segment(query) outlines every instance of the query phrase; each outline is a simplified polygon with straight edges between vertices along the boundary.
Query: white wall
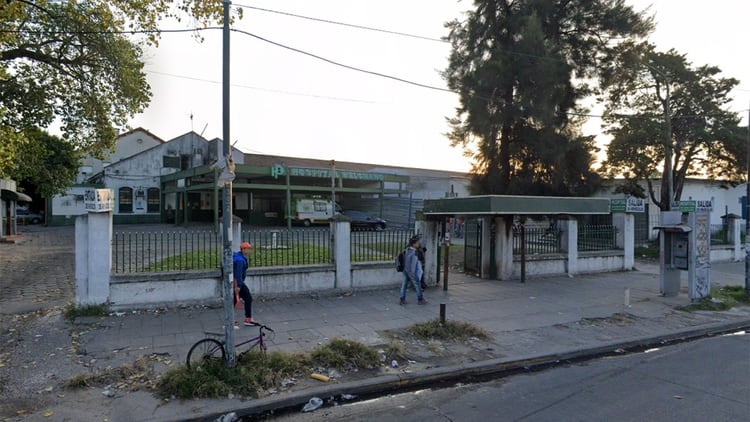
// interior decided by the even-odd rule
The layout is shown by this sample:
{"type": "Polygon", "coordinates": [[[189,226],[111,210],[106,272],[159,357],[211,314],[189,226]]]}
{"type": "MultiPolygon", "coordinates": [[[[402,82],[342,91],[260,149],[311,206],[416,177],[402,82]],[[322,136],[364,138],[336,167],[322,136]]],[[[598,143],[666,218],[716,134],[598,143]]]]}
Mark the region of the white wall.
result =
{"type": "Polygon", "coordinates": [[[105,159],[101,160],[91,157],[85,157],[82,161],[77,182],[82,183],[87,178],[94,174],[102,171],[106,163],[115,163],[153,147],[162,143],[144,130],[140,129],[136,129],[131,132],[122,135],[118,137],[112,150],[110,150],[105,159]]]}
{"type": "Polygon", "coordinates": [[[86,213],[84,206],[84,194],[86,190],[92,188],[80,187],[72,187],[67,190],[66,195],[56,195],[51,198],[52,215],[61,216],[78,216],[86,213]]]}

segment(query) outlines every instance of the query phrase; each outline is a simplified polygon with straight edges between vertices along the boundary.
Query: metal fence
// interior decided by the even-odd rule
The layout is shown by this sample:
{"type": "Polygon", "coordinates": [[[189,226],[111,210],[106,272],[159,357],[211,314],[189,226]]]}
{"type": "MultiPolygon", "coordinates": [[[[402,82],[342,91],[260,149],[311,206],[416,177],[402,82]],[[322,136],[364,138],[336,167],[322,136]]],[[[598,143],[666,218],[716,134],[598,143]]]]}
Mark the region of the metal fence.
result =
{"type": "Polygon", "coordinates": [[[328,264],[332,262],[331,251],[331,237],[329,228],[320,229],[314,228],[312,229],[297,229],[293,230],[279,229],[255,229],[242,232],[242,240],[249,242],[255,247],[249,258],[250,267],[295,266],[305,265],[328,264]]]}
{"type": "Polygon", "coordinates": [[[405,249],[408,244],[409,239],[414,235],[414,230],[408,229],[393,229],[395,230],[377,231],[352,231],[351,236],[351,258],[352,262],[379,262],[394,261],[398,254],[405,249]]]}
{"type": "MultiPolygon", "coordinates": [[[[532,255],[535,254],[549,254],[560,253],[562,249],[561,245],[562,231],[553,226],[538,226],[528,225],[524,227],[525,237],[525,246],[526,254],[532,255]]],[[[514,255],[521,255],[521,240],[522,230],[519,225],[513,225],[513,251],[514,255]]]]}
{"type": "Polygon", "coordinates": [[[112,272],[118,273],[158,272],[212,269],[220,268],[220,251],[221,243],[219,237],[213,230],[185,230],[181,231],[152,231],[148,232],[126,231],[117,231],[113,232],[112,249],[112,272]]]}
{"type": "Polygon", "coordinates": [[[710,227],[711,238],[710,236],[711,244],[716,245],[726,245],[730,244],[729,237],[729,232],[727,224],[720,223],[722,224],[711,224],[710,227]]]}
{"type": "Polygon", "coordinates": [[[578,250],[581,252],[591,251],[612,250],[617,249],[617,241],[616,243],[617,229],[612,225],[580,225],[578,228],[578,250]]]}

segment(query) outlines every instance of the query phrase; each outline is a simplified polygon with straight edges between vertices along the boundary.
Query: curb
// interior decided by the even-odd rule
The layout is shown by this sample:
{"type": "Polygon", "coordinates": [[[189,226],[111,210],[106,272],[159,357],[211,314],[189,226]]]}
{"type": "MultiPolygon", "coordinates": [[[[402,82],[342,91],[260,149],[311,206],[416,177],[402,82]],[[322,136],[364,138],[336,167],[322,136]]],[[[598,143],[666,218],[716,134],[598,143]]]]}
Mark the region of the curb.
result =
{"type": "Polygon", "coordinates": [[[234,412],[240,417],[256,415],[271,411],[303,406],[312,397],[325,398],[342,394],[351,394],[362,396],[406,391],[441,383],[464,381],[468,378],[478,379],[507,376],[519,373],[545,369],[563,362],[567,363],[586,360],[609,355],[624,355],[614,351],[622,348],[625,352],[635,352],[655,346],[685,342],[746,329],[750,329],[750,319],[726,323],[715,323],[696,328],[691,328],[663,335],[636,338],[620,342],[612,342],[580,350],[548,354],[531,355],[518,358],[500,358],[477,362],[435,368],[415,373],[407,373],[378,376],[374,378],[318,387],[289,393],[282,397],[267,397],[254,400],[246,406],[224,405],[224,411],[218,408],[198,417],[181,417],[177,419],[163,419],[163,421],[199,421],[214,420],[227,413],[234,412]]]}

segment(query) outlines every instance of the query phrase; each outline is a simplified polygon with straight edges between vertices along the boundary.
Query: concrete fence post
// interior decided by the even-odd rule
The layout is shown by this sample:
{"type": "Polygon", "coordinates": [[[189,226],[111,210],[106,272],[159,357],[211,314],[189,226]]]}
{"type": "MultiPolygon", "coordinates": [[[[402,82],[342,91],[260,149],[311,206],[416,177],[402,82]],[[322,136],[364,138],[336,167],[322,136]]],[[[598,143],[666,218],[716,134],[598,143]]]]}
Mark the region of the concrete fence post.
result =
{"type": "Polygon", "coordinates": [[[632,270],[635,266],[635,215],[628,213],[623,215],[622,236],[623,241],[622,246],[624,254],[624,270],[632,270]]]}
{"type": "Polygon", "coordinates": [[[242,220],[236,217],[234,217],[232,221],[232,252],[241,250],[239,247],[242,242],[242,220]]]}
{"type": "Polygon", "coordinates": [[[424,279],[426,284],[433,285],[437,283],[437,267],[438,233],[438,224],[434,221],[425,220],[423,215],[419,212],[415,224],[415,232],[421,236],[421,245],[427,249],[425,256],[425,274],[424,279]]]}
{"type": "Polygon", "coordinates": [[[728,237],[729,235],[729,240],[733,246],[733,261],[741,261],[745,259],[745,253],[743,250],[743,246],[741,233],[744,228],[745,223],[743,219],[739,218],[732,218],[730,222],[728,230],[729,230],[728,237]]]}
{"type": "Polygon", "coordinates": [[[578,263],[578,221],[574,218],[570,218],[566,220],[560,220],[562,227],[562,246],[563,250],[567,255],[567,273],[570,277],[577,273],[578,263]]]}
{"type": "Polygon", "coordinates": [[[81,306],[91,304],[88,298],[88,254],[89,250],[88,243],[88,215],[84,214],[77,217],[75,221],[75,238],[74,242],[75,252],[75,306],[81,306]]]}
{"type": "Polygon", "coordinates": [[[335,272],[334,289],[347,289],[352,288],[351,241],[351,223],[346,217],[340,216],[335,216],[330,222],[332,256],[335,268],[335,272]]]}
{"type": "MultiPolygon", "coordinates": [[[[86,283],[85,296],[82,296],[79,305],[101,304],[109,302],[110,290],[110,279],[112,256],[112,212],[91,212],[86,217],[87,256],[86,261],[86,283]]],[[[80,228],[76,228],[77,236],[80,228]]],[[[81,233],[85,229],[81,226],[81,233]]],[[[80,261],[77,256],[76,263],[80,261]]],[[[82,266],[79,272],[83,272],[82,266]]],[[[79,274],[78,268],[75,274],[79,274]]]]}
{"type": "Polygon", "coordinates": [[[491,244],[492,238],[492,233],[491,233],[494,217],[481,217],[481,242],[482,246],[481,251],[481,257],[480,278],[485,279],[491,279],[491,273],[490,269],[492,262],[495,257],[492,256],[492,250],[493,248],[491,244]]]}
{"type": "Polygon", "coordinates": [[[512,218],[508,217],[495,217],[496,230],[495,241],[495,258],[496,277],[500,280],[510,280],[513,276],[513,241],[512,218]]]}

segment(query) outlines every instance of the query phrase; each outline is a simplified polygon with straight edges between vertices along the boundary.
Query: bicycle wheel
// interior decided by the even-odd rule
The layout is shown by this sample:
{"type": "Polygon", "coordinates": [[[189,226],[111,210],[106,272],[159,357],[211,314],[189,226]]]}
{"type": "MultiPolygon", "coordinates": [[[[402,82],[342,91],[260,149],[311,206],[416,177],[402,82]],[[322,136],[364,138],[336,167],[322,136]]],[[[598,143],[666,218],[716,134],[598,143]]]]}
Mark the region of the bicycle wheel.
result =
{"type": "Polygon", "coordinates": [[[190,349],[187,355],[187,360],[186,362],[188,370],[194,368],[203,363],[214,360],[225,360],[225,350],[223,346],[223,343],[215,339],[209,338],[205,338],[195,343],[190,349]]]}

